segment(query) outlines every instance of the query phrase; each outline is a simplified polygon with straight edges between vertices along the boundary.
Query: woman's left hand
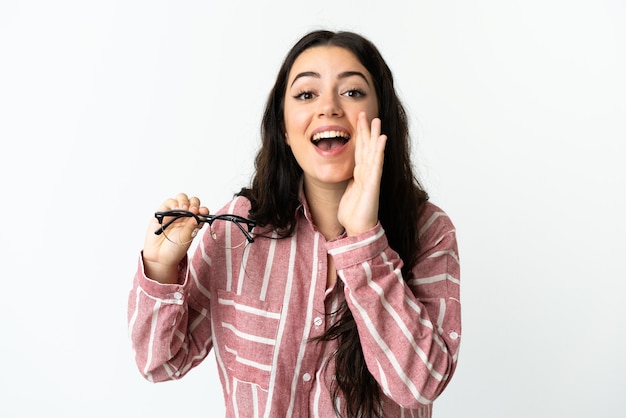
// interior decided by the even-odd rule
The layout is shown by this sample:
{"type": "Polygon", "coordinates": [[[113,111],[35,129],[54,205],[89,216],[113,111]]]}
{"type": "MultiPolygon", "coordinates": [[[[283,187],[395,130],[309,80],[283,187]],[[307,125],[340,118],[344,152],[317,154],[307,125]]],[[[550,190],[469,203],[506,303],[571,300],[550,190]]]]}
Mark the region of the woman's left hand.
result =
{"type": "Polygon", "coordinates": [[[358,117],[355,150],[355,164],[353,177],[350,181],[340,202],[338,213],[338,220],[345,229],[348,236],[358,235],[374,227],[378,221],[378,214],[380,187],[387,136],[381,133],[381,122],[379,118],[374,118],[371,122],[371,129],[368,125],[365,113],[361,112],[358,117]]]}

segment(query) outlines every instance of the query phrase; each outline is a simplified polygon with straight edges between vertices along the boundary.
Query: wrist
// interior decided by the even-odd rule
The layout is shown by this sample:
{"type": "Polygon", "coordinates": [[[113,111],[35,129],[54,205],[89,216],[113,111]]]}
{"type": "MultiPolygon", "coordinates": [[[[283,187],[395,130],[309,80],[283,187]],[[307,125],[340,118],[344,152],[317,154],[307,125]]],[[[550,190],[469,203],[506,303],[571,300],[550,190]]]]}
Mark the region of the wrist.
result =
{"type": "Polygon", "coordinates": [[[145,276],[150,279],[158,282],[164,284],[174,284],[178,282],[178,265],[174,265],[164,264],[157,262],[145,259],[143,260],[144,272],[145,276]]]}
{"type": "Polygon", "coordinates": [[[378,225],[378,221],[376,221],[372,223],[363,224],[356,226],[346,227],[345,230],[347,236],[351,237],[358,236],[371,230],[377,226],[378,225]]]}

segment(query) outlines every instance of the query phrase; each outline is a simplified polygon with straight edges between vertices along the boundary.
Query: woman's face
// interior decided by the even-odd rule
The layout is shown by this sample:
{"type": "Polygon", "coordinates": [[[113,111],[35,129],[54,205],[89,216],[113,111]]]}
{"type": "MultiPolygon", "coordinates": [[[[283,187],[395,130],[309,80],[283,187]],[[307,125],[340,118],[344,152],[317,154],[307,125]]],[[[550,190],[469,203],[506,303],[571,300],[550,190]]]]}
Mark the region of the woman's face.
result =
{"type": "Polygon", "coordinates": [[[352,52],[344,48],[333,46],[317,46],[304,51],[295,61],[288,76],[284,105],[284,126],[287,142],[304,173],[305,183],[330,184],[345,183],[353,177],[355,137],[357,130],[357,118],[360,112],[365,112],[368,122],[378,115],[377,97],[371,75],[352,52]]]}

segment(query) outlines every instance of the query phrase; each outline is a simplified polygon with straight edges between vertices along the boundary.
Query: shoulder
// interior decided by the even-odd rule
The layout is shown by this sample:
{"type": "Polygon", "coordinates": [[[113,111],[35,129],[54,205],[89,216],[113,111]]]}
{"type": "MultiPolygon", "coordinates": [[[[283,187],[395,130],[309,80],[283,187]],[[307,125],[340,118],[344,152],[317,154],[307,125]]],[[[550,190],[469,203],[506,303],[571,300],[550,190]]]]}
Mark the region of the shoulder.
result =
{"type": "Polygon", "coordinates": [[[236,196],[216,212],[216,214],[222,214],[226,213],[233,214],[245,217],[249,217],[249,212],[251,208],[251,204],[249,200],[245,197],[241,196],[236,196]]]}
{"type": "Polygon", "coordinates": [[[442,208],[429,201],[425,203],[418,221],[419,233],[419,237],[422,243],[431,242],[435,243],[447,235],[455,236],[456,230],[454,224],[446,212],[442,208]]]}

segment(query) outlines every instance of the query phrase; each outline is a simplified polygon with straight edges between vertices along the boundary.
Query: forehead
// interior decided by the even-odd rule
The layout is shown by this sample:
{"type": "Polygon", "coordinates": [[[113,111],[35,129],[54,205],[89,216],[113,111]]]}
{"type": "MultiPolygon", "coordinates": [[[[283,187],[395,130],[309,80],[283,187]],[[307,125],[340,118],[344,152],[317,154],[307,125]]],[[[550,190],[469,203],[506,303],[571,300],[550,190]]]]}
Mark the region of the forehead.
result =
{"type": "Polygon", "coordinates": [[[288,76],[289,84],[299,74],[303,72],[314,72],[323,77],[331,77],[349,71],[357,71],[363,73],[371,84],[371,76],[369,72],[361,63],[354,53],[345,48],[336,46],[316,46],[303,51],[296,59],[293,64],[288,76]]]}

